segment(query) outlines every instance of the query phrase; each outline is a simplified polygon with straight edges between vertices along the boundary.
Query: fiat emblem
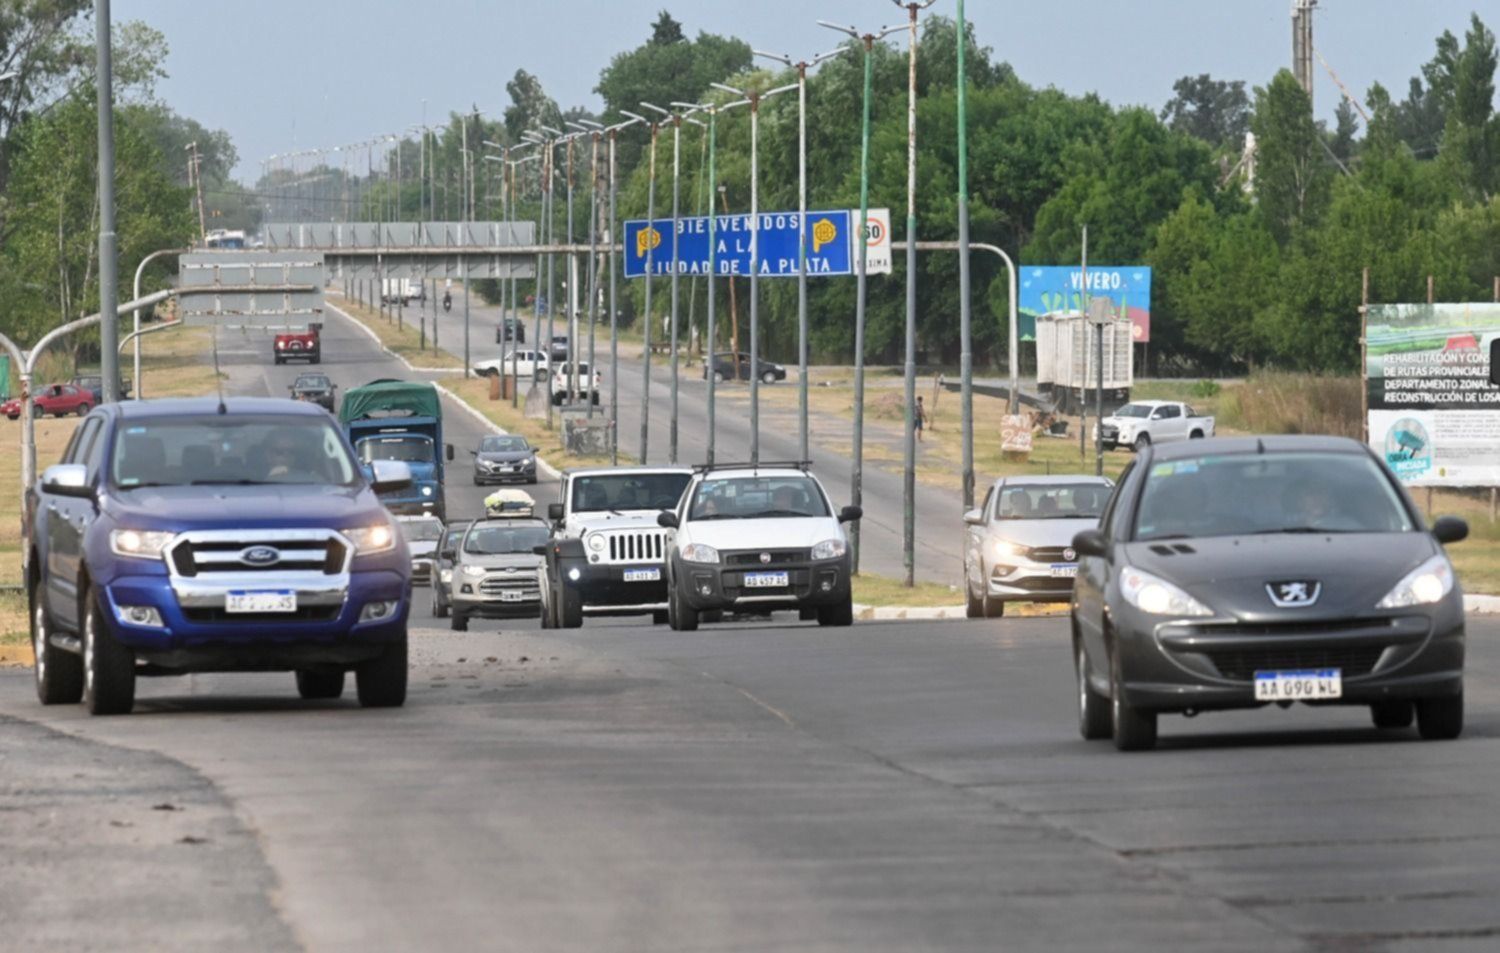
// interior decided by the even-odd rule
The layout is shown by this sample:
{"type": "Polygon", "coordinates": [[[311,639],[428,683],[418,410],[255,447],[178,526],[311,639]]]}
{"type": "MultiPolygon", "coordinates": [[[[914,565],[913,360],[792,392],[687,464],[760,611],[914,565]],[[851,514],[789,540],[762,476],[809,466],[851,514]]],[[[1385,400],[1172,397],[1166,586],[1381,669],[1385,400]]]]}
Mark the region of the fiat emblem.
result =
{"type": "Polygon", "coordinates": [[[1063,557],[1065,561],[1076,561],[1076,551],[1072,548],[1065,548],[1063,551],[1063,557]]]}
{"type": "Polygon", "coordinates": [[[760,554],[759,559],[762,564],[768,564],[772,561],[772,557],[770,553],[764,552],[760,554]]]}

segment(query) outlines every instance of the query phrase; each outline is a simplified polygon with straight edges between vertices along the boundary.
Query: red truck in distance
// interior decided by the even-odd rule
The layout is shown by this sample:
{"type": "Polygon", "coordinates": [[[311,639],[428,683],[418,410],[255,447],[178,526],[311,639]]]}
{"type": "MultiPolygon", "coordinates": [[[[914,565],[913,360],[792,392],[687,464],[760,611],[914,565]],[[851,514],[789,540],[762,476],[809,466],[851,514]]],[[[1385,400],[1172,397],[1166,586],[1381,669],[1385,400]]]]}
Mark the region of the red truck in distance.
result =
{"type": "Polygon", "coordinates": [[[274,363],[279,365],[289,360],[305,360],[312,364],[320,364],[320,338],[321,324],[309,324],[304,331],[291,331],[274,335],[273,354],[274,363]]]}

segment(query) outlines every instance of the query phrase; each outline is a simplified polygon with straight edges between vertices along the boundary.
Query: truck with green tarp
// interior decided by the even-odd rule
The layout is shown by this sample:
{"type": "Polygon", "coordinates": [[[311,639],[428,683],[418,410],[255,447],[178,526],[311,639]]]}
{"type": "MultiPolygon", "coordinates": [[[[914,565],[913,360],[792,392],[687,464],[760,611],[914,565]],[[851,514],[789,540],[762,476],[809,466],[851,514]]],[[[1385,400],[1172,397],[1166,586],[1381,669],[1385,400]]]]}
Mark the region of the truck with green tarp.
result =
{"type": "Polygon", "coordinates": [[[363,468],[370,473],[376,460],[398,460],[409,465],[413,479],[409,488],[380,494],[381,502],[394,514],[432,514],[446,522],[445,487],[445,463],[454,459],[454,448],[443,441],[441,398],[432,383],[381,379],[346,392],[338,418],[363,468]]]}

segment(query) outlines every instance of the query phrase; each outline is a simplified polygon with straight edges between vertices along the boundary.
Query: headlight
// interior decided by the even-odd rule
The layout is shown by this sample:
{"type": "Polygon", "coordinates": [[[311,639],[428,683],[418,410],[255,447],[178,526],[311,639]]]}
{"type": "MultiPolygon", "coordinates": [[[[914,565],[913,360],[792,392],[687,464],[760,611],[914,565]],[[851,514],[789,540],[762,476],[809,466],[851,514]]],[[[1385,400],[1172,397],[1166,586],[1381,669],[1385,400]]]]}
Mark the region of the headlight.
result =
{"type": "Polygon", "coordinates": [[[442,583],[447,584],[451,582],[452,572],[450,569],[443,569],[438,572],[442,583]]]}
{"type": "Polygon", "coordinates": [[[1027,551],[1027,547],[1003,540],[995,540],[993,546],[995,556],[999,558],[1016,557],[1021,557],[1025,555],[1027,551]]]}
{"type": "Polygon", "coordinates": [[[421,495],[425,497],[429,497],[433,495],[433,488],[430,486],[423,486],[421,489],[421,495]]]}
{"type": "Polygon", "coordinates": [[[822,541],[813,546],[811,552],[811,558],[815,560],[824,560],[842,557],[846,551],[846,542],[841,538],[822,541]]]}
{"type": "Polygon", "coordinates": [[[1454,584],[1454,574],[1451,565],[1445,555],[1436,555],[1408,574],[1377,604],[1377,608],[1387,609],[1432,604],[1439,601],[1452,591],[1454,584]]]}
{"type": "Polygon", "coordinates": [[[602,552],[606,546],[606,539],[601,535],[596,533],[594,534],[589,534],[587,538],[587,544],[588,548],[596,552],[602,552]]]}
{"type": "Polygon", "coordinates": [[[485,575],[487,568],[476,565],[464,565],[461,570],[464,575],[472,577],[477,577],[485,575]]]}
{"type": "Polygon", "coordinates": [[[684,560],[697,563],[714,564],[720,561],[719,553],[715,548],[702,544],[686,544],[681,549],[681,555],[684,560]]]}
{"type": "Polygon", "coordinates": [[[395,535],[390,524],[378,524],[373,526],[343,530],[344,535],[354,544],[356,555],[368,555],[388,551],[395,547],[395,535]]]}
{"type": "Polygon", "coordinates": [[[115,555],[153,559],[160,558],[164,550],[174,537],[175,533],[158,531],[142,531],[127,529],[112,530],[110,537],[111,548],[115,555]]]}
{"type": "Polygon", "coordinates": [[[1122,594],[1129,603],[1147,614],[1183,617],[1212,616],[1212,611],[1177,586],[1143,571],[1127,567],[1121,571],[1120,584],[1122,594]]]}

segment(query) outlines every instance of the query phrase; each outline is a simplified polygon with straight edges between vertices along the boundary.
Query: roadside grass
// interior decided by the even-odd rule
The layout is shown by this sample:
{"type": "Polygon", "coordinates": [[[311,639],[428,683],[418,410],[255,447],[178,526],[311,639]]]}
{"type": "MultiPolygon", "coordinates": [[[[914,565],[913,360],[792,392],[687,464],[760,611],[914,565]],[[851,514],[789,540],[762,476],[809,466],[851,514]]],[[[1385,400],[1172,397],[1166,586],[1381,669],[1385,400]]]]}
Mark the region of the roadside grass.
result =
{"type": "Polygon", "coordinates": [[[919,582],[913,587],[907,588],[901,579],[862,573],[852,577],[853,601],[857,604],[876,606],[950,607],[963,604],[964,597],[960,587],[939,583],[919,582]]]}
{"type": "MultiPolygon", "coordinates": [[[[1500,594],[1500,524],[1490,520],[1488,494],[1478,495],[1439,490],[1434,492],[1428,523],[1440,516],[1447,515],[1462,517],[1469,522],[1470,536],[1465,540],[1445,548],[1457,571],[1464,592],[1479,594],[1500,594]]],[[[1413,490],[1413,496],[1419,506],[1426,509],[1426,490],[1413,490]]]]}
{"type": "Polygon", "coordinates": [[[31,648],[25,594],[18,591],[0,592],[0,665],[30,665],[34,659],[31,648]]]}
{"type": "MultiPolygon", "coordinates": [[[[338,308],[365,326],[377,336],[383,346],[418,367],[450,368],[461,371],[463,365],[461,359],[433,346],[429,336],[427,349],[423,349],[420,325],[409,318],[399,325],[395,319],[387,320],[381,317],[379,311],[368,308],[356,300],[338,296],[338,308]]],[[[481,329],[482,333],[489,333],[490,329],[481,329]]]]}
{"type": "MultiPolygon", "coordinates": [[[[589,466],[609,466],[609,456],[568,455],[563,445],[561,414],[554,414],[555,429],[548,431],[545,419],[530,418],[525,415],[526,382],[522,382],[520,406],[513,408],[508,399],[489,400],[490,380],[476,377],[465,380],[456,378],[444,379],[440,383],[461,397],[464,401],[506,432],[524,436],[551,465],[559,468],[589,466]]],[[[478,449],[458,447],[455,456],[456,471],[461,472],[467,460],[467,450],[478,449]]]]}

